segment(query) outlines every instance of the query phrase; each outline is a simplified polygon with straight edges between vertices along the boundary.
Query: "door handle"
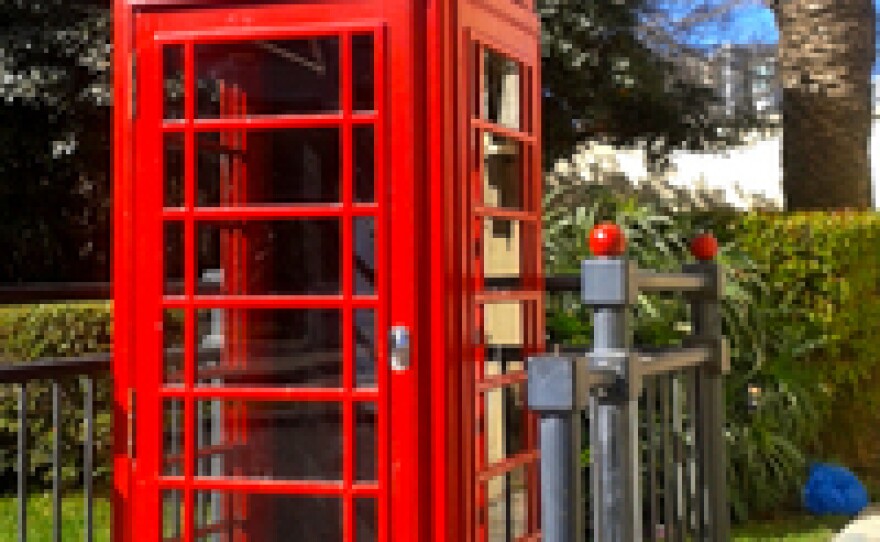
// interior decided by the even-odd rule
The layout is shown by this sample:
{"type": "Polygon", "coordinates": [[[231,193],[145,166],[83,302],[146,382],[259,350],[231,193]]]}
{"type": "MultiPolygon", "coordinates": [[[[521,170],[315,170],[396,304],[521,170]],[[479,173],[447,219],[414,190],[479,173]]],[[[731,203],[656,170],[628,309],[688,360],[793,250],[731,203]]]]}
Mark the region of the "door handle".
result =
{"type": "Polygon", "coordinates": [[[400,372],[408,370],[411,364],[411,340],[409,327],[403,326],[394,326],[390,329],[389,338],[389,357],[391,369],[396,372],[400,372]]]}

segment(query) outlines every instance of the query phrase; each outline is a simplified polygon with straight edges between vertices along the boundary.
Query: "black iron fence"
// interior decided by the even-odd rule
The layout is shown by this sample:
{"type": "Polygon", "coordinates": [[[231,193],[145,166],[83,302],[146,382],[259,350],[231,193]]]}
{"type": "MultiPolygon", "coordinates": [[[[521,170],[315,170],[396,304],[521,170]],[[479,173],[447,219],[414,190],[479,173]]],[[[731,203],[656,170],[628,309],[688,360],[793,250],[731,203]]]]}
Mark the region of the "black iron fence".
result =
{"type": "MultiPolygon", "coordinates": [[[[54,542],[71,540],[70,533],[64,533],[62,517],[62,500],[64,489],[62,466],[79,462],[81,488],[83,496],[83,541],[92,542],[95,538],[96,423],[96,381],[109,376],[112,354],[104,353],[65,358],[51,358],[28,361],[6,361],[0,365],[0,388],[15,395],[17,403],[17,439],[15,455],[17,523],[16,540],[26,542],[29,538],[28,504],[32,485],[43,485],[39,477],[32,476],[31,461],[33,454],[45,452],[38,449],[43,443],[33,438],[38,419],[42,423],[43,413],[29,409],[35,395],[47,392],[51,396],[50,415],[51,436],[50,465],[52,515],[51,538],[54,542]],[[82,426],[80,442],[81,452],[74,458],[64,457],[64,427],[82,426]],[[65,397],[82,401],[81,408],[63,408],[62,403],[65,397]]],[[[81,300],[105,300],[110,298],[111,287],[108,283],[34,283],[0,286],[0,305],[16,305],[81,300]]],[[[12,533],[3,533],[4,539],[12,539],[12,533]]]]}

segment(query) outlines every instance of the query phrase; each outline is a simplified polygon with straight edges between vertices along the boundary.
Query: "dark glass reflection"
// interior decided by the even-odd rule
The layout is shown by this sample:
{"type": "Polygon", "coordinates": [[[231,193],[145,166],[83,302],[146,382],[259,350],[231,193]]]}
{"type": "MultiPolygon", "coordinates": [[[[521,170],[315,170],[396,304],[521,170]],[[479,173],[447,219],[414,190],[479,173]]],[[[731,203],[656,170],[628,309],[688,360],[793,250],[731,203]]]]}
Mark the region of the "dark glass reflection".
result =
{"type": "Polygon", "coordinates": [[[355,189],[354,200],[358,203],[371,203],[375,201],[375,135],[373,126],[360,126],[354,128],[354,147],[355,189]]]}
{"type": "Polygon", "coordinates": [[[183,457],[184,435],[184,401],[179,399],[169,399],[162,402],[163,461],[162,474],[166,476],[183,476],[183,457]]]}
{"type": "Polygon", "coordinates": [[[369,111],[374,109],[375,105],[375,70],[374,66],[375,62],[374,39],[372,33],[363,35],[357,35],[352,38],[353,84],[353,106],[356,111],[369,111]]]}
{"type": "Polygon", "coordinates": [[[184,226],[182,222],[173,221],[169,221],[164,223],[164,291],[166,295],[178,295],[184,293],[184,226]]]}
{"type": "Polygon", "coordinates": [[[184,503],[183,492],[179,490],[162,490],[162,509],[161,513],[162,519],[161,529],[163,540],[180,540],[182,536],[182,520],[184,503]]]}
{"type": "Polygon", "coordinates": [[[375,293],[376,281],[375,236],[375,219],[371,217],[357,217],[353,219],[355,252],[354,259],[354,290],[356,295],[371,295],[375,293]]]}
{"type": "Polygon", "coordinates": [[[184,81],[184,47],[180,45],[168,45],[163,48],[163,83],[164,105],[164,120],[179,120],[184,118],[184,98],[185,94],[184,81]]]}
{"type": "Polygon", "coordinates": [[[522,385],[516,385],[502,388],[494,389],[484,393],[485,420],[486,460],[488,464],[493,464],[522,452],[525,448],[525,430],[526,426],[525,413],[525,391],[522,385]]]}
{"type": "Polygon", "coordinates": [[[522,189],[524,177],[522,154],[522,144],[512,139],[495,135],[490,133],[485,133],[483,139],[483,157],[484,161],[483,184],[483,198],[485,206],[518,209],[522,209],[522,189]]]}
{"type": "Polygon", "coordinates": [[[356,480],[366,482],[377,480],[377,413],[378,409],[376,403],[356,403],[355,408],[355,421],[356,441],[355,446],[356,450],[355,469],[356,480]]]}
{"type": "Polygon", "coordinates": [[[484,84],[483,107],[484,118],[498,124],[514,129],[520,129],[520,120],[521,102],[520,98],[521,80],[521,72],[519,64],[489,49],[485,49],[484,56],[484,84]]]}
{"type": "Polygon", "coordinates": [[[169,208],[184,207],[184,135],[180,133],[166,133],[164,136],[164,163],[165,179],[164,206],[169,208]]]}
{"type": "Polygon", "coordinates": [[[340,199],[340,182],[341,162],[339,129],[335,128],[305,129],[238,132],[204,133],[198,135],[197,205],[202,207],[299,204],[304,203],[338,203],[340,199]]]}
{"type": "Polygon", "coordinates": [[[342,386],[341,312],[337,310],[307,309],[208,309],[198,311],[198,332],[197,337],[198,359],[196,374],[197,385],[221,387],[311,387],[337,388],[342,386]]]}
{"type": "Polygon", "coordinates": [[[342,406],[337,403],[295,402],[274,402],[207,400],[196,402],[197,430],[196,476],[204,477],[249,478],[285,480],[340,480],[342,476],[342,406]]]}
{"type": "Polygon", "coordinates": [[[376,371],[377,360],[376,343],[376,330],[375,311],[370,309],[355,309],[354,314],[354,341],[356,362],[355,375],[357,387],[373,387],[377,386],[376,371]]]}
{"type": "Polygon", "coordinates": [[[218,44],[198,44],[194,47],[198,86],[197,113],[202,118],[240,116],[244,109],[250,115],[279,115],[338,111],[340,101],[339,48],[338,37],[279,41],[254,41],[218,44]]]}
{"type": "Polygon", "coordinates": [[[340,499],[333,497],[320,497],[262,494],[247,494],[218,491],[200,491],[195,493],[195,529],[199,534],[195,540],[199,542],[272,542],[293,541],[336,542],[342,540],[342,508],[340,499]]]}
{"type": "Polygon", "coordinates": [[[357,542],[376,542],[377,538],[378,522],[378,508],[376,499],[357,499],[355,503],[356,537],[357,542]]]}
{"type": "Polygon", "coordinates": [[[281,295],[336,294],[340,293],[340,225],[337,219],[267,221],[204,223],[197,224],[197,267],[200,294],[252,295],[271,294],[281,295]]]}
{"type": "Polygon", "coordinates": [[[528,487],[524,469],[520,468],[503,475],[492,478],[484,486],[487,493],[488,525],[488,531],[487,542],[515,542],[529,533],[528,526],[528,487]]]}
{"type": "Polygon", "coordinates": [[[185,315],[183,309],[165,309],[163,320],[163,380],[166,385],[179,386],[183,384],[184,378],[183,372],[184,366],[184,337],[185,315]]]}

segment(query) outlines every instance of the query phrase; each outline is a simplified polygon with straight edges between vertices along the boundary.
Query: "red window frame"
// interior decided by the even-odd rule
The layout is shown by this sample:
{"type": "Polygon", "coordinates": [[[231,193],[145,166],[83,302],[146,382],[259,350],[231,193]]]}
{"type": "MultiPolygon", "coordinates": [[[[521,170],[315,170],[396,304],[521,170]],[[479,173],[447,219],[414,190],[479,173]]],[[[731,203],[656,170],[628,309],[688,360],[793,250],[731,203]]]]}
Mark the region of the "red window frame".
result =
{"type": "Polygon", "coordinates": [[[470,27],[465,31],[463,43],[468,61],[465,73],[468,108],[466,118],[468,139],[466,161],[467,220],[470,225],[465,241],[470,255],[469,269],[470,285],[469,322],[465,329],[474,329],[474,337],[468,358],[472,364],[472,371],[465,367],[463,389],[472,399],[470,421],[465,423],[465,442],[469,442],[470,472],[469,494],[472,500],[473,528],[469,535],[476,542],[490,542],[487,485],[492,478],[524,469],[527,492],[525,533],[510,541],[525,542],[540,540],[536,417],[527,410],[523,411],[525,431],[523,449],[514,455],[491,464],[487,463],[487,417],[485,397],[491,391],[520,386],[524,402],[527,377],[524,362],[521,369],[510,373],[490,376],[485,374],[486,359],[485,308],[488,304],[520,303],[523,319],[522,340],[522,360],[543,350],[544,313],[543,268],[541,245],[542,206],[540,178],[539,110],[537,100],[536,66],[530,63],[527,55],[489,35],[470,27]],[[510,139],[520,145],[520,208],[514,209],[484,204],[484,172],[483,137],[485,133],[510,139]],[[484,223],[486,219],[516,222],[520,227],[520,272],[518,284],[502,289],[488,289],[484,272],[484,223]],[[514,62],[519,68],[519,128],[512,128],[489,120],[482,100],[485,85],[484,50],[514,62]]]}
{"type": "MultiPolygon", "coordinates": [[[[134,160],[136,173],[133,198],[137,202],[135,224],[142,248],[135,256],[136,280],[134,326],[134,394],[138,406],[135,438],[133,532],[145,540],[161,539],[161,490],[183,491],[182,540],[194,540],[194,493],[203,490],[339,497],[342,501],[342,531],[345,542],[354,540],[355,524],[354,502],[357,497],[375,497],[378,502],[378,541],[390,541],[390,395],[386,337],[390,319],[389,191],[387,172],[385,25],[375,23],[302,25],[276,27],[255,25],[274,21],[273,10],[253,11],[255,27],[218,28],[211,16],[203,26],[193,19],[184,20],[185,14],[147,13],[136,15],[135,42],[138,65],[134,160]],[[342,419],[344,454],[342,481],[310,481],[198,478],[194,471],[195,445],[192,425],[196,400],[207,399],[337,402],[344,406],[342,419]],[[343,387],[339,388],[200,388],[195,385],[196,310],[208,308],[338,308],[342,313],[343,387]],[[337,126],[341,132],[341,204],[204,207],[196,206],[194,156],[198,132],[244,133],[251,129],[304,128],[337,126]],[[199,294],[196,287],[195,224],[226,220],[261,221],[272,219],[298,220],[318,217],[335,218],[342,222],[340,295],[269,295],[199,294]],[[227,89],[223,97],[229,118],[196,119],[194,91],[194,44],[273,39],[292,39],[338,35],[340,42],[340,109],[339,113],[244,117],[246,100],[237,89],[227,89]],[[376,483],[359,483],[354,480],[354,405],[363,402],[376,402],[380,413],[377,423],[378,470],[376,483]],[[354,383],[353,313],[362,307],[376,310],[376,389],[358,389],[354,383]],[[182,386],[163,386],[161,325],[163,309],[182,309],[185,315],[185,368],[182,386]],[[375,105],[374,112],[354,112],[352,102],[352,36],[363,34],[374,35],[375,105]],[[183,121],[162,121],[162,47],[176,44],[184,47],[185,112],[183,121]],[[161,183],[147,181],[163,178],[163,136],[167,133],[183,133],[186,159],[184,207],[165,209],[161,183]],[[355,217],[375,217],[376,294],[355,295],[353,227],[355,217]],[[355,203],[353,183],[353,133],[356,126],[375,126],[375,203],[355,203]],[[162,476],[162,404],[165,399],[183,400],[185,421],[182,476],[162,476]],[[167,221],[184,224],[184,294],[167,296],[163,290],[163,226],[167,221]],[[168,26],[186,30],[164,30],[168,26]]],[[[230,284],[240,283],[241,277],[229,277],[230,284]]],[[[241,175],[239,168],[233,168],[232,175],[241,175]]],[[[237,182],[248,182],[244,175],[237,182]]]]}

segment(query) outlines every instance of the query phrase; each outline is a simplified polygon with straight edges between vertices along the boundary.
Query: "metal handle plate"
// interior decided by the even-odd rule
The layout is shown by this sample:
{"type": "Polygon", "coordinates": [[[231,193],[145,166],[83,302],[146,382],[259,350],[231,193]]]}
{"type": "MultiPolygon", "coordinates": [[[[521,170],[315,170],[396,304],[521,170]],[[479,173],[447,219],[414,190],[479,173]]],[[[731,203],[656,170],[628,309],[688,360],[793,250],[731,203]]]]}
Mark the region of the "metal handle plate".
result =
{"type": "Polygon", "coordinates": [[[405,371],[410,368],[410,331],[408,327],[404,326],[393,326],[390,331],[389,343],[390,347],[389,357],[391,369],[398,372],[405,371]]]}

